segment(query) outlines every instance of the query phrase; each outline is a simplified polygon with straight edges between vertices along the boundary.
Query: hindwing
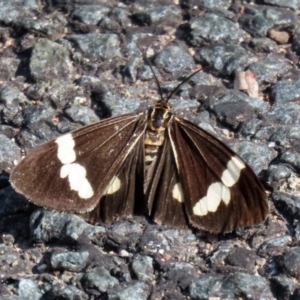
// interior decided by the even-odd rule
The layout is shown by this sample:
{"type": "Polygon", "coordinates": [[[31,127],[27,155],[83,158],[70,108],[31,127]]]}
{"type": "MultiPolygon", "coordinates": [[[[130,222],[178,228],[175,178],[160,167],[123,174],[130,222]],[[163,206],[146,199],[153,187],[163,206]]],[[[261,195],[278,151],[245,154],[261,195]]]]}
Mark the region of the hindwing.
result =
{"type": "Polygon", "coordinates": [[[175,160],[174,153],[172,149],[170,140],[167,135],[160,155],[157,159],[156,165],[153,167],[154,171],[148,174],[151,178],[148,190],[146,190],[146,196],[148,208],[148,213],[156,223],[179,228],[184,228],[188,227],[188,221],[184,206],[184,202],[181,183],[175,160]]]}

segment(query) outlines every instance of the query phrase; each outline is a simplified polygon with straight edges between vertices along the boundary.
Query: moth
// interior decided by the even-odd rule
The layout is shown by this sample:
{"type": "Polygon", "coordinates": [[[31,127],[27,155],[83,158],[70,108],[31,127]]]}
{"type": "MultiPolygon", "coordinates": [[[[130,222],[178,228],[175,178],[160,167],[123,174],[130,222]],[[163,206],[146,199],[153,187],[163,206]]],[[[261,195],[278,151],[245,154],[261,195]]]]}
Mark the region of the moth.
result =
{"type": "Polygon", "coordinates": [[[231,232],[238,228],[257,224],[265,219],[269,210],[266,193],[258,178],[247,164],[225,144],[209,133],[188,121],[173,115],[168,101],[183,83],[194,75],[196,71],[178,86],[168,97],[164,98],[158,83],[161,98],[155,106],[141,113],[131,113],[103,120],[66,134],[35,148],[17,165],[10,176],[10,180],[13,187],[35,204],[57,211],[78,213],[83,214],[84,218],[93,223],[112,222],[125,217],[137,214],[146,214],[156,223],[178,228],[192,227],[214,233],[231,232]]]}

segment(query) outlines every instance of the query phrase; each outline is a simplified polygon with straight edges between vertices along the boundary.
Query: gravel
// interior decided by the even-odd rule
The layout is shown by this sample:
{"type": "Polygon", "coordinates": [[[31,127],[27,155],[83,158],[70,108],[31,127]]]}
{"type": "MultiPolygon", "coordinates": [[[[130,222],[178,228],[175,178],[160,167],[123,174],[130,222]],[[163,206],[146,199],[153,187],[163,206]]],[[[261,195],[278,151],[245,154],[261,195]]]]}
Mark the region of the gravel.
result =
{"type": "Polygon", "coordinates": [[[31,0],[0,0],[0,46],[1,50],[0,73],[0,208],[1,223],[0,252],[0,298],[4,300],[25,299],[83,299],[132,300],[265,299],[300,300],[300,179],[300,73],[299,66],[300,42],[299,1],[273,0],[254,1],[196,0],[175,1],[165,0],[142,1],[70,0],[45,1],[31,0]],[[59,135],[105,118],[135,111],[142,111],[154,104],[160,98],[150,67],[150,61],[164,93],[168,93],[193,71],[202,67],[202,71],[182,86],[170,101],[173,113],[191,121],[215,135],[243,157],[269,189],[274,190],[269,196],[271,211],[265,223],[224,235],[214,235],[190,229],[182,230],[160,226],[141,216],[99,226],[88,224],[80,216],[46,211],[33,205],[11,188],[8,177],[18,160],[32,148],[59,135]],[[149,62],[145,61],[137,45],[145,52],[149,62]]]}

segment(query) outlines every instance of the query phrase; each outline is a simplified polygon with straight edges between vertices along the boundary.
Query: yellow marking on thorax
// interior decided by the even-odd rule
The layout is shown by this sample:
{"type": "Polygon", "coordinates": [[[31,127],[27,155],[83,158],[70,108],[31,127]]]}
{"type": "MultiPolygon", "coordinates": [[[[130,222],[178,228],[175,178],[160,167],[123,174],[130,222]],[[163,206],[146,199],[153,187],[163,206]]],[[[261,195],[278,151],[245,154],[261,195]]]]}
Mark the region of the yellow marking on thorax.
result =
{"type": "Polygon", "coordinates": [[[148,135],[146,132],[146,137],[144,143],[145,145],[154,146],[162,146],[164,142],[164,136],[162,135],[152,136],[154,135],[148,135]]]}

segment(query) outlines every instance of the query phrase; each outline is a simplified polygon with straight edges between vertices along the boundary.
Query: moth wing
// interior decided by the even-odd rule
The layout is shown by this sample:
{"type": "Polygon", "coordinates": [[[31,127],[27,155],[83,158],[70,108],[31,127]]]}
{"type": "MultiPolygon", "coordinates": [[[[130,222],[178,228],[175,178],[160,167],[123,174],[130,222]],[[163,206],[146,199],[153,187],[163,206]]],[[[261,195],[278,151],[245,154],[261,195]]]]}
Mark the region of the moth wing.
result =
{"type": "Polygon", "coordinates": [[[143,137],[147,118],[146,114],[130,114],[109,119],[84,127],[41,145],[30,152],[16,167],[13,171],[10,178],[13,187],[34,203],[53,210],[84,213],[92,210],[97,204],[102,196],[107,193],[111,194],[120,188],[123,183],[119,178],[115,178],[127,157],[143,137]]]}
{"type": "Polygon", "coordinates": [[[213,136],[195,125],[183,119],[175,118],[172,124],[169,128],[169,134],[179,173],[184,196],[184,205],[190,224],[194,227],[215,233],[224,232],[230,232],[240,227],[244,227],[258,223],[262,221],[266,218],[268,211],[267,195],[257,177],[248,165],[228,147],[213,136]]]}
{"type": "Polygon", "coordinates": [[[150,171],[147,175],[151,178],[145,180],[148,184],[149,188],[145,191],[148,207],[148,214],[152,217],[153,221],[159,224],[180,228],[188,228],[188,220],[184,209],[183,196],[179,175],[176,165],[174,154],[171,147],[170,140],[166,138],[160,155],[157,159],[156,163],[153,168],[153,172],[150,171]]]}
{"type": "Polygon", "coordinates": [[[140,215],[146,212],[143,189],[144,175],[144,139],[140,138],[137,142],[136,145],[127,156],[118,172],[114,177],[115,183],[113,180],[107,194],[102,196],[96,207],[91,211],[84,214],[83,217],[90,222],[95,224],[100,223],[111,223],[117,220],[134,215],[140,215]],[[118,187],[119,182],[121,182],[120,188],[114,192],[113,186],[118,187]]]}

